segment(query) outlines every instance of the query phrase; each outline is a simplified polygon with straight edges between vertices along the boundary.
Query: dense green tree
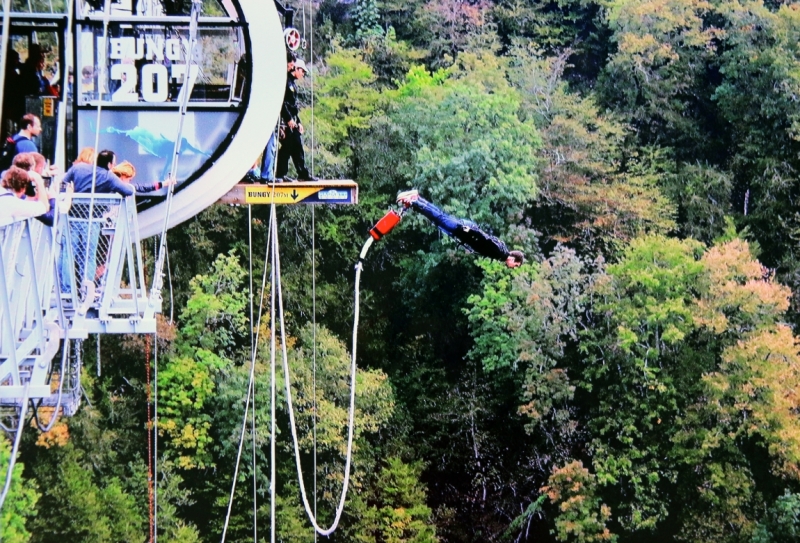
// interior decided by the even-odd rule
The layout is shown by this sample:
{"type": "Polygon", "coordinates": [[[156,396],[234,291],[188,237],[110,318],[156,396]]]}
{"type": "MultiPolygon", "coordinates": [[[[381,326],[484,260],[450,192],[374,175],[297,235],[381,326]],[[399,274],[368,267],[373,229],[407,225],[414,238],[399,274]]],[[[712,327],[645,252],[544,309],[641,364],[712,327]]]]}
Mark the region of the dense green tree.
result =
{"type": "Polygon", "coordinates": [[[666,233],[674,228],[674,209],[659,188],[663,175],[657,166],[660,161],[637,156],[624,142],[630,130],[616,116],[602,114],[594,99],[571,92],[563,77],[570,52],[554,57],[544,57],[534,51],[518,48],[515,52],[508,77],[520,91],[523,111],[537,127],[543,140],[543,160],[539,163],[540,197],[531,221],[537,228],[556,241],[567,241],[600,248],[621,239],[628,239],[642,232],[666,233]]]}
{"type": "Polygon", "coordinates": [[[33,542],[52,542],[70,540],[100,543],[108,541],[128,541],[143,542],[146,538],[147,516],[142,504],[130,490],[129,485],[135,485],[139,488],[146,488],[146,474],[141,466],[133,467],[124,481],[117,477],[105,477],[94,469],[88,456],[72,443],[50,451],[56,460],[53,465],[46,463],[37,464],[35,471],[43,490],[39,506],[41,512],[32,524],[33,542]]]}
{"type": "Polygon", "coordinates": [[[800,540],[800,504],[797,494],[787,492],[776,500],[766,516],[757,526],[750,543],[775,543],[779,542],[794,543],[800,540]]]}
{"type": "Polygon", "coordinates": [[[212,274],[196,277],[190,284],[192,294],[181,316],[181,325],[172,350],[167,356],[158,377],[161,414],[159,433],[167,438],[171,445],[169,458],[183,468],[201,468],[212,465],[212,458],[209,451],[211,419],[206,407],[213,397],[215,388],[215,376],[232,364],[247,326],[244,311],[246,300],[241,288],[245,272],[239,265],[234,255],[218,257],[212,274]]]}
{"type": "Polygon", "coordinates": [[[716,35],[716,29],[706,24],[705,19],[712,6],[701,0],[671,0],[657,1],[624,0],[609,3],[606,9],[606,21],[612,31],[616,49],[610,57],[601,81],[601,90],[611,104],[635,125],[643,142],[653,144],[664,138],[684,156],[695,157],[696,147],[702,144],[705,136],[701,122],[701,112],[708,104],[708,92],[703,92],[706,66],[712,53],[711,44],[716,35]]]}
{"type": "MultiPolygon", "coordinates": [[[[20,462],[15,462],[11,483],[0,516],[0,533],[3,541],[10,543],[24,543],[30,540],[31,534],[27,526],[36,513],[35,507],[40,495],[37,491],[35,482],[21,477],[25,466],[20,462]]],[[[7,474],[5,470],[9,468],[12,448],[11,443],[4,437],[0,437],[0,466],[4,466],[2,482],[4,486],[7,474]]]]}

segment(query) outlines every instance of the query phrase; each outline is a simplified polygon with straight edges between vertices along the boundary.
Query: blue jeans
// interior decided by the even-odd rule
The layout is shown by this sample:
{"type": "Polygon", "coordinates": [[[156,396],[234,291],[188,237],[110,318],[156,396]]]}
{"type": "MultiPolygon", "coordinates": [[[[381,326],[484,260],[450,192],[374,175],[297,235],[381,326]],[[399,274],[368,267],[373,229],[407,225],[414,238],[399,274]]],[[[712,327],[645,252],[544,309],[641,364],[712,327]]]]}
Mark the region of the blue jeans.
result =
{"type": "Polygon", "coordinates": [[[276,151],[275,132],[273,129],[264,152],[261,167],[261,178],[267,180],[272,180],[274,175],[274,171],[276,151]]]}
{"type": "Polygon", "coordinates": [[[97,268],[96,256],[103,219],[97,218],[92,221],[90,230],[88,221],[78,221],[70,222],[71,243],[74,262],[69,262],[64,238],[62,238],[62,248],[60,258],[61,280],[61,292],[69,292],[73,279],[77,276],[78,280],[75,288],[79,289],[85,278],[94,281],[97,268]]]}

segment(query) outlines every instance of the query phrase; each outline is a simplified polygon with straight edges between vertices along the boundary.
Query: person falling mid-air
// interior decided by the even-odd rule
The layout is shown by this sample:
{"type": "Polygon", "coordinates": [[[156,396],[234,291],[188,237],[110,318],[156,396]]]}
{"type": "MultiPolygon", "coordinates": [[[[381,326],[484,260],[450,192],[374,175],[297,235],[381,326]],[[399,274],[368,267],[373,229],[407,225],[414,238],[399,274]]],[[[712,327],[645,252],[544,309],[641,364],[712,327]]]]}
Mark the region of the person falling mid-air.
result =
{"type": "Polygon", "coordinates": [[[504,262],[508,268],[516,268],[524,262],[524,254],[520,251],[510,251],[502,240],[488,234],[471,221],[454,217],[442,211],[431,203],[419,196],[417,189],[399,193],[396,201],[407,209],[411,207],[423,215],[441,230],[455,239],[469,250],[483,256],[504,262]]]}

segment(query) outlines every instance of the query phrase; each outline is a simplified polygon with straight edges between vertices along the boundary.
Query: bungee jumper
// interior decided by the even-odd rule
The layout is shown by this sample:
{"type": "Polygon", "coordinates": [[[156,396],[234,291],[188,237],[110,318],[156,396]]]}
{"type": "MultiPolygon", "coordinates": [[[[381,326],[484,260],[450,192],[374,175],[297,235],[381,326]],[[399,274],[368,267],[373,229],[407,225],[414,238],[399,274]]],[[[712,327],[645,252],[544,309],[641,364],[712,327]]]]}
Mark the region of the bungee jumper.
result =
{"type": "Polygon", "coordinates": [[[476,224],[470,220],[457,218],[444,212],[431,203],[420,196],[416,189],[399,193],[396,201],[406,209],[412,208],[423,215],[442,231],[455,239],[468,250],[486,257],[502,261],[510,268],[516,268],[524,262],[524,255],[520,250],[509,251],[505,243],[500,239],[485,232],[476,224]]]}

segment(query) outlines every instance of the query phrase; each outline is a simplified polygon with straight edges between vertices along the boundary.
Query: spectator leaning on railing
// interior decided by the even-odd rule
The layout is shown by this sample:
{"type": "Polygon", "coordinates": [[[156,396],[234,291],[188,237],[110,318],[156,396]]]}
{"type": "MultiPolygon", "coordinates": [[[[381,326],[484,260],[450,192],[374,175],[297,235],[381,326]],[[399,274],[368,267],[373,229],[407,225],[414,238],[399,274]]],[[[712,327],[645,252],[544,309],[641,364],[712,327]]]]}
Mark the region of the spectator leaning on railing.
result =
{"type": "MultiPolygon", "coordinates": [[[[51,177],[56,170],[48,167],[45,157],[39,153],[32,152],[30,153],[23,153],[14,157],[13,165],[19,167],[27,172],[33,183],[29,185],[26,194],[26,198],[32,197],[33,193],[33,188],[37,181],[41,181],[43,177],[51,177]]],[[[72,183],[66,183],[66,190],[62,195],[56,208],[56,199],[58,195],[58,183],[51,183],[48,196],[50,209],[47,213],[36,217],[39,221],[48,226],[54,226],[56,209],[62,213],[68,213],[71,206],[73,187],[72,183]]]]}
{"type": "Polygon", "coordinates": [[[104,150],[96,155],[96,169],[92,164],[76,163],[67,171],[63,180],[65,182],[74,182],[76,193],[91,193],[94,188],[94,193],[115,193],[125,196],[131,196],[135,191],[130,184],[124,183],[111,171],[116,164],[116,156],[112,151],[104,150]]]}
{"type": "Polygon", "coordinates": [[[51,209],[48,194],[40,175],[33,178],[25,170],[12,165],[3,175],[0,191],[0,226],[5,226],[14,222],[46,214],[51,209]],[[35,188],[35,194],[32,198],[24,199],[26,190],[32,182],[35,188]]]}

